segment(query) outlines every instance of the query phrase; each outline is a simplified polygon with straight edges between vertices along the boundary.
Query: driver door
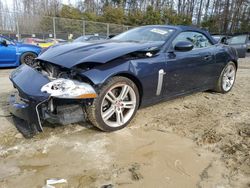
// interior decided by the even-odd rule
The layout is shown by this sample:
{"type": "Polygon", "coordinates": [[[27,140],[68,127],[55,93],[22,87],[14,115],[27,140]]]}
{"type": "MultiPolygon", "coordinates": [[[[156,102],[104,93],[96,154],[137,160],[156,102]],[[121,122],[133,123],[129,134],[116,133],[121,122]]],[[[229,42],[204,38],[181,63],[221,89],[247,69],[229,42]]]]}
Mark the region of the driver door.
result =
{"type": "Polygon", "coordinates": [[[0,64],[6,64],[6,66],[15,64],[17,60],[16,51],[16,47],[11,41],[4,39],[6,38],[0,37],[0,64]],[[6,40],[7,44],[7,46],[5,46],[2,44],[3,40],[6,40]]]}
{"type": "Polygon", "coordinates": [[[165,95],[169,97],[172,96],[176,96],[180,95],[200,89],[210,84],[210,75],[211,67],[213,67],[214,59],[213,51],[214,47],[209,41],[206,36],[201,33],[197,32],[193,32],[182,32],[173,40],[172,45],[173,47],[177,42],[184,41],[188,41],[193,43],[194,47],[192,50],[183,52],[184,51],[178,51],[174,50],[170,53],[166,53],[165,73],[165,95]]]}

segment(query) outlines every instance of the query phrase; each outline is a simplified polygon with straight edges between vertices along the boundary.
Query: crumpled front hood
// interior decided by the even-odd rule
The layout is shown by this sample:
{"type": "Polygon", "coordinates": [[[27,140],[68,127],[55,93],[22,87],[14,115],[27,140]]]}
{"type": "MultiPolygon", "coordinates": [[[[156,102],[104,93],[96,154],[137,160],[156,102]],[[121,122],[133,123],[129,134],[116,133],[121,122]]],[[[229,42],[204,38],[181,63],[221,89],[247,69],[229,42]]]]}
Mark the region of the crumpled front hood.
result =
{"type": "Polygon", "coordinates": [[[159,47],[163,42],[150,42],[146,43],[132,42],[126,42],[109,40],[107,41],[95,42],[93,41],[89,42],[69,43],[61,45],[52,46],[42,53],[37,59],[53,63],[54,64],[59,65],[63,67],[70,68],[80,64],[89,62],[98,63],[106,63],[121,56],[125,55],[132,52],[144,50],[148,48],[155,47],[159,47]]]}

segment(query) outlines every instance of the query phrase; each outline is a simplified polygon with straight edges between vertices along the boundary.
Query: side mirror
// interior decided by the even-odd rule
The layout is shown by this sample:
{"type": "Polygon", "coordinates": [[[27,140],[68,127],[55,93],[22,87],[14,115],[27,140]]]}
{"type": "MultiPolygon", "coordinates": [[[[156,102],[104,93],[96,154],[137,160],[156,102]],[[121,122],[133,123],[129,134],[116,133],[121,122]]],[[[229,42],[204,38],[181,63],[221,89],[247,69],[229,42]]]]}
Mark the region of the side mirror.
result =
{"type": "Polygon", "coordinates": [[[174,47],[175,50],[177,51],[184,52],[192,50],[194,46],[193,43],[186,41],[180,41],[179,43],[178,41],[174,47]]]}
{"type": "Polygon", "coordinates": [[[227,38],[222,38],[221,41],[222,44],[228,45],[227,38]]]}
{"type": "Polygon", "coordinates": [[[8,46],[7,42],[8,41],[4,40],[1,42],[1,46],[2,45],[6,47],[8,46]]]}

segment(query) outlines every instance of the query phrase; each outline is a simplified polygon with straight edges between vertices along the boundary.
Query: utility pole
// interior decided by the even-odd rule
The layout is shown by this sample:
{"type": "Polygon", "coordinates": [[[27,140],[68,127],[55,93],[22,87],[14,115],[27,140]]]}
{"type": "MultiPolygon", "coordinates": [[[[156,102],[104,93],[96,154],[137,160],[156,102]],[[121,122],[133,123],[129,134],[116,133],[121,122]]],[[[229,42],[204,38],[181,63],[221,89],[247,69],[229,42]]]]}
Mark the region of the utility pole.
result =
{"type": "Polygon", "coordinates": [[[53,29],[54,35],[54,39],[56,39],[56,34],[55,21],[56,17],[53,17],[53,29]]]}

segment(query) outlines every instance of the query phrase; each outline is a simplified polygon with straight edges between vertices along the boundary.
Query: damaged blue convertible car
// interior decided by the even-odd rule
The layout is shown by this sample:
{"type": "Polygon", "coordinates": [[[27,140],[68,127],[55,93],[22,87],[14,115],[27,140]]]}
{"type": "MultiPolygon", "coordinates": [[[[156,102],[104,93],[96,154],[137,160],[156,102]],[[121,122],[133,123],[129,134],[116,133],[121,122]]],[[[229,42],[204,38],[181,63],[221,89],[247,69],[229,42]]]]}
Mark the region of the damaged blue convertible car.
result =
{"type": "Polygon", "coordinates": [[[31,66],[23,65],[19,67],[11,73],[10,78],[16,91],[10,98],[10,110],[13,115],[25,121],[28,129],[35,133],[43,130],[43,125],[47,122],[54,124],[67,124],[82,121],[88,121],[103,131],[114,131],[124,128],[134,117],[138,108],[151,105],[162,101],[197,92],[209,90],[226,93],[231,90],[235,82],[237,67],[237,53],[235,49],[226,45],[217,44],[207,31],[185,26],[152,25],[139,27],[132,29],[105,41],[90,41],[83,43],[74,43],[52,46],[38,56],[31,66]]]}

